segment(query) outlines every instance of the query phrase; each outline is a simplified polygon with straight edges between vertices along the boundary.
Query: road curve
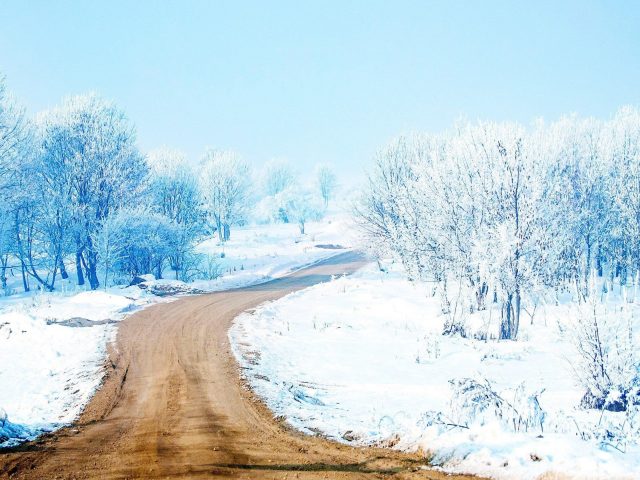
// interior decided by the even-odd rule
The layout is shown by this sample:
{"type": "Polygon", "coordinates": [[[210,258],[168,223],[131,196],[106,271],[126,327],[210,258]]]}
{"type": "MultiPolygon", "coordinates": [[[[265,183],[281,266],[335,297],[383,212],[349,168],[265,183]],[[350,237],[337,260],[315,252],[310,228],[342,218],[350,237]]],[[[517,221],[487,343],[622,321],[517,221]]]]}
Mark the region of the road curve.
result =
{"type": "Polygon", "coordinates": [[[283,278],[248,288],[183,298],[174,302],[155,305],[131,316],[120,324],[115,347],[111,348],[106,379],[75,425],[14,449],[0,452],[0,478],[37,479],[106,479],[215,478],[222,477],[248,479],[319,478],[357,479],[366,478],[430,479],[451,478],[433,470],[420,470],[424,456],[404,454],[387,449],[355,448],[295,432],[273,417],[267,408],[240,381],[239,368],[231,352],[227,332],[234,318],[241,312],[294,291],[329,279],[334,274],[350,273],[363,265],[364,259],[355,253],[344,253],[283,278]]]}

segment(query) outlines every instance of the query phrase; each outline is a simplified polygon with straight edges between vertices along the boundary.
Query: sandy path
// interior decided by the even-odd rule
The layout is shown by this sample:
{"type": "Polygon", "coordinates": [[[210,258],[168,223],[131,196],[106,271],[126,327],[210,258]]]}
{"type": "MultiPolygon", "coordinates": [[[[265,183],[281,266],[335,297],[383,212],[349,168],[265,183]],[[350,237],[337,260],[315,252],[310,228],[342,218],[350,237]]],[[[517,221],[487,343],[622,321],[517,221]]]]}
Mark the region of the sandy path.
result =
{"type": "Polygon", "coordinates": [[[407,455],[384,449],[354,448],[292,431],[273,418],[267,408],[240,382],[238,367],[230,350],[227,331],[234,317],[243,311],[291,292],[328,279],[331,275],[352,272],[363,264],[357,254],[345,253],[284,278],[261,285],[237,290],[183,298],[172,303],[156,305],[129,317],[119,327],[115,351],[111,352],[108,377],[76,425],[14,450],[0,452],[0,478],[66,479],[85,478],[116,479],[131,478],[340,478],[445,478],[436,471],[415,471],[424,461],[419,455],[407,455]]]}

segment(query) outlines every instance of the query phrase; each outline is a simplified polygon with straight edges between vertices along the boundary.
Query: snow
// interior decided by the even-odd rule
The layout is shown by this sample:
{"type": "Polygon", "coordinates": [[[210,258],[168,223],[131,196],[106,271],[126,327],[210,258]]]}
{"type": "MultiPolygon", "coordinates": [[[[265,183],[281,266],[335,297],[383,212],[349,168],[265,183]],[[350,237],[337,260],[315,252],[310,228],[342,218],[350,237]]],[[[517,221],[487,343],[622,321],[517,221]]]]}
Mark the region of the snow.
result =
{"type": "Polygon", "coordinates": [[[215,259],[223,275],[216,280],[198,280],[192,283],[193,287],[209,291],[240,287],[280,277],[302,267],[343,251],[331,247],[350,247],[356,235],[350,230],[348,217],[336,214],[317,222],[310,222],[306,227],[307,235],[300,235],[296,224],[279,224],[248,226],[232,230],[231,239],[222,247],[215,237],[198,245],[198,251],[215,259]]]}
{"type": "Polygon", "coordinates": [[[123,298],[101,292],[85,292],[73,297],[44,295],[27,299],[21,304],[4,308],[0,314],[0,402],[9,420],[0,424],[0,442],[7,440],[10,445],[17,438],[32,438],[43,431],[48,431],[74,420],[99,384],[102,377],[102,363],[105,357],[106,345],[114,333],[113,325],[106,324],[85,328],[73,328],[47,323],[47,320],[69,318],[77,316],[94,317],[101,319],[115,316],[128,307],[123,298]],[[95,299],[96,311],[92,310],[91,299],[95,299]]]}
{"type": "MultiPolygon", "coordinates": [[[[570,304],[540,306],[532,322],[527,315],[522,322],[521,341],[482,340],[441,335],[443,324],[439,299],[430,295],[430,285],[408,282],[400,272],[382,273],[370,265],[356,274],[297,292],[238,317],[230,331],[230,340],[247,381],[257,394],[265,400],[276,416],[284,416],[293,427],[310,434],[321,433],[338,441],[362,445],[383,445],[410,451],[428,451],[431,463],[449,472],[474,473],[501,479],[533,479],[557,473],[577,478],[640,478],[640,448],[631,442],[624,453],[591,440],[583,441],[577,434],[588,422],[599,423],[600,412],[577,409],[584,390],[577,383],[573,375],[574,349],[560,326],[572,322],[575,315],[570,304]],[[453,428],[429,422],[430,412],[442,412],[454,420],[462,417],[453,409],[451,379],[486,379],[504,397],[516,405],[518,386],[527,394],[541,390],[540,405],[545,413],[544,430],[534,427],[516,432],[490,415],[469,423],[469,428],[453,428]]],[[[619,413],[606,412],[608,421],[622,420],[619,413]]],[[[480,329],[483,321],[471,319],[480,329]]]]}
{"type": "Polygon", "coordinates": [[[146,279],[147,290],[136,287],[111,287],[107,290],[83,291],[68,282],[61,284],[61,292],[20,294],[0,298],[0,446],[13,444],[70,423],[76,418],[101,382],[107,345],[115,336],[117,323],[127,315],[153,303],[171,300],[150,294],[149,287],[172,287],[178,292],[189,292],[193,289],[208,291],[230,289],[269,280],[345,250],[315,247],[323,244],[332,245],[349,242],[344,216],[333,215],[321,221],[309,223],[305,237],[298,234],[297,226],[284,224],[242,227],[233,229],[231,239],[223,248],[213,240],[202,242],[198,250],[214,257],[222,275],[214,280],[202,280],[187,284],[173,280],[154,280],[152,276],[146,279]],[[85,327],[71,327],[55,323],[76,318],[107,322],[85,327]],[[224,258],[219,257],[224,250],[224,258]]]}

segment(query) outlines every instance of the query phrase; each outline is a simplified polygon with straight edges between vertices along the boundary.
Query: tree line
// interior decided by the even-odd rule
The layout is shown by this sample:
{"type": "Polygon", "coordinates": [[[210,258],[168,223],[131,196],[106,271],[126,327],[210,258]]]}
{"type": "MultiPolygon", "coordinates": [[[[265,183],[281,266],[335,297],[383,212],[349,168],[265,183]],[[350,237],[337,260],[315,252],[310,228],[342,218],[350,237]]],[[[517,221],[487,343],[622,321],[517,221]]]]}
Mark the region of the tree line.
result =
{"type": "Polygon", "coordinates": [[[399,137],[379,152],[362,197],[356,208],[357,219],[372,251],[378,256],[392,255],[402,263],[410,278],[434,282],[442,298],[443,311],[448,317],[445,333],[461,333],[464,316],[493,307],[500,310],[500,338],[517,339],[522,310],[534,307],[542,292],[573,291],[583,300],[590,294],[591,276],[603,277],[605,285],[637,283],[640,275],[640,110],[625,106],[607,121],[569,116],[552,123],[536,122],[528,129],[516,123],[460,122],[447,132],[399,137]]]}
{"type": "Polygon", "coordinates": [[[57,107],[29,118],[6,91],[4,78],[0,76],[0,281],[5,292],[8,287],[8,274],[20,275],[23,290],[28,291],[35,286],[50,291],[56,289],[56,281],[75,275],[76,284],[95,289],[112,281],[149,273],[161,278],[165,269],[170,268],[178,279],[189,280],[197,276],[202,258],[195,251],[197,243],[215,234],[220,242],[229,241],[233,227],[245,224],[255,212],[254,205],[263,205],[258,212],[268,221],[284,221],[298,224],[303,234],[306,222],[321,217],[335,190],[337,177],[326,164],[317,167],[313,186],[303,186],[292,167],[284,162],[269,162],[262,176],[263,188],[253,189],[251,179],[258,175],[236,152],[208,149],[197,166],[192,166],[181,152],[164,148],[146,155],[137,146],[135,128],[119,107],[95,94],[77,96],[66,99],[57,107]]]}

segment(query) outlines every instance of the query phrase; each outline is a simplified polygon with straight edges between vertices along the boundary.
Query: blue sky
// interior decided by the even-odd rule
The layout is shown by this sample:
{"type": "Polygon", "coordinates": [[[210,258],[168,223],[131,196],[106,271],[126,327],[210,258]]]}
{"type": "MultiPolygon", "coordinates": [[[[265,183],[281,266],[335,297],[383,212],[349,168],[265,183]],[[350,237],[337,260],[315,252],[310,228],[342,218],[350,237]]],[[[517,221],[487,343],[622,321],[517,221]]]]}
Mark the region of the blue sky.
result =
{"type": "Polygon", "coordinates": [[[375,151],[395,135],[409,131],[446,129],[458,118],[528,121],[541,116],[550,119],[569,112],[607,117],[623,104],[640,104],[640,2],[546,2],[310,1],[306,2],[140,1],[3,1],[0,5],[0,71],[6,75],[9,87],[32,113],[56,104],[65,95],[94,91],[116,101],[136,124],[141,147],[146,150],[165,145],[183,150],[192,158],[198,158],[206,146],[235,149],[256,165],[272,157],[285,158],[304,169],[318,162],[329,162],[357,177],[367,165],[375,151]]]}

